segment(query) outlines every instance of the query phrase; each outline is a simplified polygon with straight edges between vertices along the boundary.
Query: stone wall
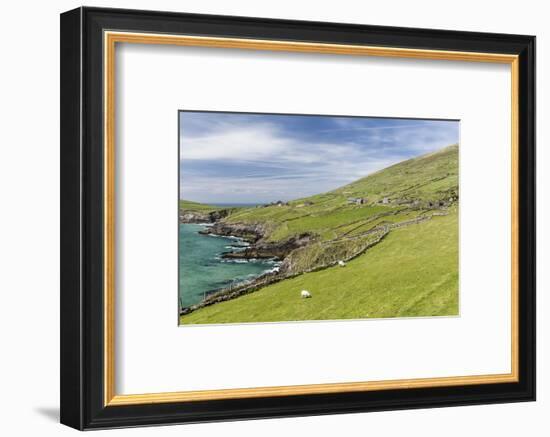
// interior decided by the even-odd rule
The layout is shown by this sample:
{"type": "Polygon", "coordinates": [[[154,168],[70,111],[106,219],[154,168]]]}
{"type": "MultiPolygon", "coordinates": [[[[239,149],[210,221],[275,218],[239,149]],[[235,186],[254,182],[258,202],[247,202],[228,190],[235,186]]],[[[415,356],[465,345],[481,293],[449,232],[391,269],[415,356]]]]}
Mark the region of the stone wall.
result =
{"type": "MultiPolygon", "coordinates": [[[[298,272],[267,273],[257,278],[249,283],[243,284],[233,287],[222,289],[208,296],[201,302],[190,307],[187,307],[180,310],[180,315],[185,315],[204,307],[217,303],[233,299],[251,293],[269,285],[307,273],[323,270],[338,265],[339,260],[346,263],[363,254],[368,250],[379,243],[390,233],[391,229],[399,228],[428,221],[434,216],[443,216],[448,215],[448,211],[438,211],[428,215],[419,216],[413,219],[391,224],[385,224],[377,227],[357,236],[351,237],[345,237],[344,240],[352,240],[363,238],[368,234],[372,234],[378,232],[380,235],[356,252],[344,259],[339,259],[329,263],[323,264],[298,272]]],[[[324,243],[330,245],[330,241],[324,243]]]]}

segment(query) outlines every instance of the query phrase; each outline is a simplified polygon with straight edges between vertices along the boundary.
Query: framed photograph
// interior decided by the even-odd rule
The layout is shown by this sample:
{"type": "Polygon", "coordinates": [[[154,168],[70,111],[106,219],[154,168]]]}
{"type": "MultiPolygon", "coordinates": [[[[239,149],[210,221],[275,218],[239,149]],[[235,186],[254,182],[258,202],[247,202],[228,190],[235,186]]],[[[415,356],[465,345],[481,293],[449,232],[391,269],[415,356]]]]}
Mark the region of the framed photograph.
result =
{"type": "Polygon", "coordinates": [[[535,400],[535,37],[528,36],[80,7],[61,16],[61,423],[83,429],[371,411],[535,400]]]}

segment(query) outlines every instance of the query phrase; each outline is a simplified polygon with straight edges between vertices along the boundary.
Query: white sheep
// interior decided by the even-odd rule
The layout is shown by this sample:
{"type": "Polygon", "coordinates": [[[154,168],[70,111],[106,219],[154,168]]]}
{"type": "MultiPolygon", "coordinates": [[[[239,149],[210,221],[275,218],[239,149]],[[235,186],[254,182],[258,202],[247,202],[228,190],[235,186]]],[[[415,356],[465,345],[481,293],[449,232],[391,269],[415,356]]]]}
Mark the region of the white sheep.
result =
{"type": "Polygon", "coordinates": [[[341,268],[342,267],[346,266],[346,263],[344,261],[340,260],[339,259],[338,264],[341,268]]]}
{"type": "Polygon", "coordinates": [[[312,296],[310,292],[306,290],[302,290],[301,293],[301,298],[311,298],[312,296]]]}

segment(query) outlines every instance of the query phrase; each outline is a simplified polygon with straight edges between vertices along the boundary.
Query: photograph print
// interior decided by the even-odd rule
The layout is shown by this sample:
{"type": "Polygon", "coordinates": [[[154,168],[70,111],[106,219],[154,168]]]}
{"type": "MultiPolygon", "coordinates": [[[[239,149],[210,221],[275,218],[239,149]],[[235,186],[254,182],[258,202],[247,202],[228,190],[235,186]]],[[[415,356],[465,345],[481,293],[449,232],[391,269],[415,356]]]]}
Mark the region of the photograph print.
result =
{"type": "Polygon", "coordinates": [[[459,315],[459,121],[371,117],[191,111],[179,111],[179,198],[178,219],[179,275],[178,308],[180,325],[455,316],[459,315]]]}

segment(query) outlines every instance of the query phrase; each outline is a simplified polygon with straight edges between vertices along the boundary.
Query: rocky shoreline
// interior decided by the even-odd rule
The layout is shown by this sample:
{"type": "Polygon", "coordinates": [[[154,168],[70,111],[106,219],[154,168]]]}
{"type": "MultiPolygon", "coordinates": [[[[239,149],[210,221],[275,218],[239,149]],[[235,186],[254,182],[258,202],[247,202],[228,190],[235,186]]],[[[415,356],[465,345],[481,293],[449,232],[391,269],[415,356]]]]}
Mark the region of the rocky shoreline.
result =
{"type": "Polygon", "coordinates": [[[243,250],[222,253],[222,258],[231,259],[276,259],[282,261],[289,253],[298,248],[306,245],[313,241],[314,236],[308,233],[301,234],[281,242],[271,242],[265,241],[265,229],[260,225],[253,225],[238,223],[231,223],[217,222],[210,226],[198,232],[204,235],[214,235],[230,237],[238,237],[251,244],[243,250]]]}
{"type": "Polygon", "coordinates": [[[253,244],[262,239],[265,232],[262,226],[258,225],[251,225],[238,223],[232,224],[218,221],[221,219],[212,220],[212,225],[198,232],[204,235],[213,235],[229,237],[236,237],[241,238],[249,243],[253,244]]]}
{"type": "MultiPolygon", "coordinates": [[[[265,240],[266,231],[262,225],[256,224],[230,223],[221,221],[231,213],[227,210],[218,210],[208,213],[204,213],[192,211],[180,212],[180,223],[189,224],[209,224],[198,233],[207,236],[207,235],[239,238],[248,244],[231,251],[221,253],[221,258],[237,260],[272,259],[281,262],[295,249],[309,245],[315,238],[314,234],[304,233],[281,242],[269,242],[265,240]]],[[[213,291],[201,302],[192,306],[180,309],[180,316],[189,313],[200,307],[207,306],[220,301],[228,300],[282,279],[287,275],[277,266],[275,270],[266,272],[253,279],[233,287],[213,291]]]]}
{"type": "MultiPolygon", "coordinates": [[[[249,281],[215,291],[206,296],[204,300],[194,305],[180,309],[180,316],[189,314],[199,309],[218,303],[234,299],[244,295],[249,294],[269,285],[307,273],[322,270],[333,266],[338,265],[338,260],[327,264],[317,266],[313,268],[298,272],[286,271],[284,267],[284,263],[275,271],[267,272],[249,281]]],[[[367,245],[360,251],[344,259],[346,263],[360,255],[370,248],[377,244],[385,238],[389,232],[390,228],[388,225],[380,229],[382,231],[378,237],[367,245]]]]}
{"type": "MultiPolygon", "coordinates": [[[[224,301],[230,300],[255,291],[271,284],[306,273],[321,270],[336,265],[341,261],[348,262],[361,254],[384,239],[391,229],[417,224],[429,220],[434,216],[448,215],[448,210],[420,216],[408,220],[379,226],[370,231],[364,233],[362,237],[376,232],[378,236],[356,252],[337,260],[316,265],[311,268],[296,270],[288,263],[292,258],[287,256],[297,249],[306,250],[305,246],[316,243],[315,235],[307,233],[296,236],[282,242],[265,242],[264,228],[260,225],[252,225],[237,223],[216,222],[200,231],[201,234],[240,238],[250,245],[235,251],[223,253],[221,257],[231,259],[245,259],[245,260],[270,258],[281,262],[274,270],[263,273],[251,280],[232,286],[213,291],[207,295],[205,299],[197,304],[180,309],[180,315],[188,314],[200,308],[224,301]]],[[[347,237],[351,240],[359,237],[347,237]]]]}

